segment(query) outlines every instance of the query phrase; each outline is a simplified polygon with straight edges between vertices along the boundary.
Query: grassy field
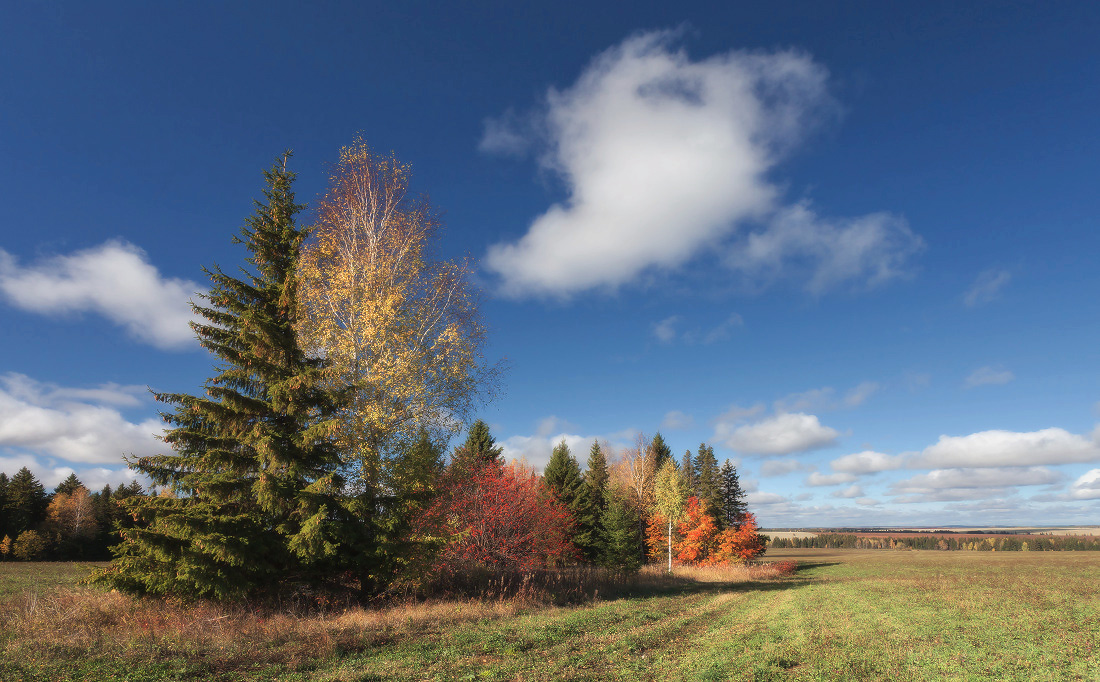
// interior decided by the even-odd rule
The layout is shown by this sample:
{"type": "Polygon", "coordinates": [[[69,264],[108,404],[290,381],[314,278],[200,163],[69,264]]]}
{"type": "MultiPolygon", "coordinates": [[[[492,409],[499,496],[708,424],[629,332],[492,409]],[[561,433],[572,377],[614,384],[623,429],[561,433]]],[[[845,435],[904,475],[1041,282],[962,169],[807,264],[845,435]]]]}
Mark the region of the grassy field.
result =
{"type": "MultiPolygon", "coordinates": [[[[375,611],[356,610],[325,615],[259,614],[211,606],[186,609],[81,589],[46,590],[31,597],[8,587],[9,579],[27,586],[26,565],[0,565],[0,673],[3,680],[109,679],[114,680],[389,680],[394,679],[517,680],[597,679],[746,680],[1023,680],[1100,679],[1100,557],[1093,553],[892,552],[880,550],[775,550],[767,558],[800,560],[802,567],[794,576],[697,573],[666,582],[654,575],[640,584],[636,595],[579,606],[556,607],[509,600],[420,604],[375,611]]],[[[70,584],[72,575],[53,566],[50,575],[70,584]]]]}

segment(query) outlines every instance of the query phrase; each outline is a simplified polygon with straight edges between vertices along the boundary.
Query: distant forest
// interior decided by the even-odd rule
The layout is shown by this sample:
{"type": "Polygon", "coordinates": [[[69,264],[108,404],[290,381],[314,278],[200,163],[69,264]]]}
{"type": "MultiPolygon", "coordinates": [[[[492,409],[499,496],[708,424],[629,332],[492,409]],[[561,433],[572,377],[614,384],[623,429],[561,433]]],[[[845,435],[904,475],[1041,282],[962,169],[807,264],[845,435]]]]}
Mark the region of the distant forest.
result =
{"type": "Polygon", "coordinates": [[[1100,537],[1092,536],[1029,534],[962,533],[892,532],[888,534],[880,533],[821,533],[813,537],[795,538],[773,538],[767,545],[772,548],[877,549],[1000,551],[1100,551],[1100,537]]]}

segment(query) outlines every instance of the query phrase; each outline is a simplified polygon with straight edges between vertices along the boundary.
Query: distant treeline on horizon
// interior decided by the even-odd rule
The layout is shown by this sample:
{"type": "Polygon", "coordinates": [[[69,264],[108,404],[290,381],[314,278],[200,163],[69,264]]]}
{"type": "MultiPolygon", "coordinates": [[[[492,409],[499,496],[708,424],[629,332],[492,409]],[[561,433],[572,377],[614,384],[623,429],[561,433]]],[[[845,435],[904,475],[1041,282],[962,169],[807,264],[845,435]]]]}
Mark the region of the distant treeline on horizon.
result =
{"type": "Polygon", "coordinates": [[[812,537],[796,538],[771,538],[767,547],[778,549],[804,548],[839,549],[886,549],[996,551],[1100,551],[1100,537],[1093,535],[1060,535],[1017,533],[993,533],[988,531],[959,533],[952,532],[898,531],[869,531],[856,533],[820,533],[812,537]]]}

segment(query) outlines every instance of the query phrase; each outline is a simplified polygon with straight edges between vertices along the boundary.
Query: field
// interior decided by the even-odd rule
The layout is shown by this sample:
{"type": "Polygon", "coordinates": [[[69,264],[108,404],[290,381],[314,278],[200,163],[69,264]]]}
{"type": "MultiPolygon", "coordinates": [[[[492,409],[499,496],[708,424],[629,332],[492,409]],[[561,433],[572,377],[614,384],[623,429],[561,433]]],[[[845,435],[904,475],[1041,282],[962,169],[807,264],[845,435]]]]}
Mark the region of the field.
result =
{"type": "MultiPolygon", "coordinates": [[[[257,613],[211,606],[192,608],[137,602],[125,596],[69,587],[43,589],[44,577],[28,589],[27,565],[0,564],[0,680],[102,679],[123,680],[225,679],[276,680],[522,679],[785,680],[981,680],[1100,679],[1100,556],[1090,552],[895,552],[879,550],[775,550],[768,560],[794,559],[802,564],[796,574],[684,572],[674,580],[645,575],[633,595],[574,606],[555,606],[516,599],[413,604],[382,610],[307,615],[257,613]]],[[[45,564],[53,584],[72,583],[75,571],[45,564]]]]}

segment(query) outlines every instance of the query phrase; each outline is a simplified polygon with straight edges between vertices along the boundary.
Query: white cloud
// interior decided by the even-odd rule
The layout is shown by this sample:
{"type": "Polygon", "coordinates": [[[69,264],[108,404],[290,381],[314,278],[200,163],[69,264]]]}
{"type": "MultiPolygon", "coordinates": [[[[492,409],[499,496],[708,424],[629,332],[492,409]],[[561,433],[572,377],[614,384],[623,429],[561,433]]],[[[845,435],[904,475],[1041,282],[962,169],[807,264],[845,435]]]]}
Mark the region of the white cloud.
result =
{"type": "Polygon", "coordinates": [[[715,438],[733,450],[748,453],[766,455],[786,455],[828,446],[834,444],[839,433],[833,429],[821,424],[816,416],[802,413],[783,413],[757,422],[735,427],[727,421],[721,421],[716,424],[715,438]]]}
{"type": "Polygon", "coordinates": [[[156,268],[147,261],[145,253],[136,246],[120,241],[109,241],[98,247],[45,259],[32,266],[21,266],[12,255],[0,249],[0,294],[13,306],[36,313],[57,315],[85,312],[97,313],[122,326],[136,339],[164,349],[190,347],[195,340],[188,324],[193,317],[188,301],[200,288],[196,283],[186,280],[162,277],[156,268]]]}
{"type": "Polygon", "coordinates": [[[779,459],[767,460],[762,463],[760,469],[760,475],[764,477],[773,477],[782,476],[797,471],[805,469],[806,465],[795,459],[789,458],[787,459],[779,459]]]}
{"type": "Polygon", "coordinates": [[[136,423],[126,420],[118,410],[95,402],[94,397],[98,395],[107,398],[98,402],[117,405],[131,403],[119,402],[135,397],[138,387],[122,387],[111,385],[89,390],[66,389],[38,382],[20,374],[7,374],[0,378],[0,447],[19,456],[54,457],[73,463],[94,464],[121,464],[123,455],[133,454],[139,456],[154,454],[164,448],[154,436],[163,433],[164,425],[160,419],[152,418],[136,423]]]}
{"type": "Polygon", "coordinates": [[[661,423],[661,428],[670,430],[685,429],[694,426],[695,422],[694,417],[677,410],[667,412],[661,423]]]}
{"type": "MultiPolygon", "coordinates": [[[[531,295],[566,297],[591,289],[613,290],[652,270],[673,270],[701,252],[728,253],[728,264],[755,277],[762,272],[773,277],[783,260],[791,258],[810,263],[810,290],[817,293],[844,281],[863,280],[873,284],[898,274],[902,262],[920,244],[901,220],[882,213],[833,223],[818,218],[805,206],[782,208],[777,200],[781,190],[767,177],[779,160],[819,118],[836,108],[826,92],[826,71],[798,51],[724,53],[697,62],[672,46],[676,33],[663,31],[638,34],[598,56],[570,88],[549,91],[540,119],[545,149],[541,166],[562,179],[569,197],[537,217],[521,240],[491,246],[483,262],[502,279],[500,293],[515,297],[531,295]],[[730,250],[721,243],[748,220],[770,223],[770,227],[730,250]]],[[[480,147],[513,152],[532,139],[511,113],[488,123],[480,147]]]]}
{"type": "Polygon", "coordinates": [[[854,484],[847,488],[830,493],[834,497],[845,499],[852,499],[861,498],[865,499],[863,490],[860,486],[854,484]]]}
{"type": "Polygon", "coordinates": [[[572,423],[555,415],[551,415],[538,421],[536,428],[536,436],[545,437],[555,432],[560,433],[572,430],[576,428],[572,423]]]}
{"type": "MultiPolygon", "coordinates": [[[[593,443],[598,440],[601,444],[607,444],[613,449],[628,447],[636,433],[632,431],[622,431],[609,434],[592,436],[579,435],[565,431],[556,432],[551,429],[575,429],[573,425],[552,415],[539,421],[535,435],[515,435],[497,442],[502,447],[504,459],[524,460],[537,471],[541,471],[547,464],[554,448],[564,439],[572,455],[578,460],[583,470],[593,443]]],[[[610,461],[614,455],[612,452],[604,452],[610,461]]]]}
{"type": "Polygon", "coordinates": [[[987,385],[1001,385],[1009,383],[1015,378],[1012,372],[1004,369],[987,366],[978,369],[971,373],[966,379],[964,384],[966,388],[972,388],[987,385]]]}
{"type": "Polygon", "coordinates": [[[864,474],[899,469],[903,463],[903,457],[889,455],[872,451],[863,451],[863,452],[846,455],[832,461],[829,466],[835,471],[856,474],[864,474]]]}
{"type": "Polygon", "coordinates": [[[1100,499],[1100,469],[1093,469],[1080,476],[1069,489],[1069,498],[1079,500],[1100,499]]]}
{"type": "Polygon", "coordinates": [[[1093,462],[1100,461],[1100,445],[1095,441],[1059,428],[1050,428],[1032,432],[1013,432],[1001,430],[991,430],[958,437],[942,435],[936,443],[908,461],[909,468],[941,468],[1027,466],[1093,462]]]}
{"type": "Polygon", "coordinates": [[[748,505],[753,506],[768,506],[790,502],[788,498],[780,494],[765,492],[752,492],[745,495],[745,500],[748,505]]]}
{"type": "Polygon", "coordinates": [[[862,506],[881,506],[882,502],[874,498],[866,497],[862,497],[855,500],[855,504],[862,506]]]}
{"type": "Polygon", "coordinates": [[[960,490],[982,488],[994,488],[999,489],[1016,486],[1047,485],[1063,480],[1062,474],[1045,467],[1003,467],[1001,468],[972,468],[938,469],[891,484],[891,490],[896,494],[930,494],[942,490],[960,490]]]}
{"type": "Polygon", "coordinates": [[[845,483],[850,483],[858,479],[855,475],[847,473],[842,473],[824,474],[817,472],[812,472],[806,481],[806,484],[812,486],[826,486],[839,485],[845,483]]]}
{"type": "Polygon", "coordinates": [[[995,300],[1002,289],[1009,283],[1011,276],[1007,270],[990,269],[980,273],[971,287],[964,296],[965,306],[972,307],[995,300]]]}

